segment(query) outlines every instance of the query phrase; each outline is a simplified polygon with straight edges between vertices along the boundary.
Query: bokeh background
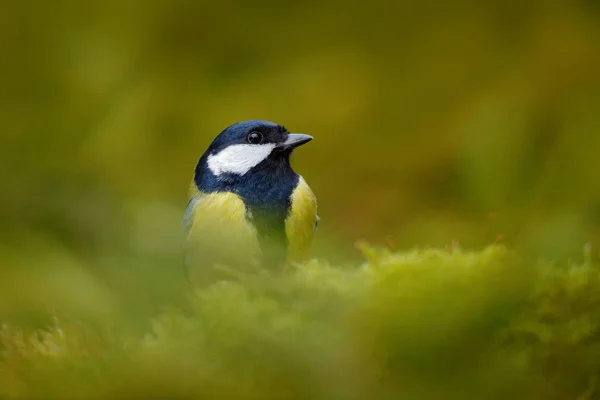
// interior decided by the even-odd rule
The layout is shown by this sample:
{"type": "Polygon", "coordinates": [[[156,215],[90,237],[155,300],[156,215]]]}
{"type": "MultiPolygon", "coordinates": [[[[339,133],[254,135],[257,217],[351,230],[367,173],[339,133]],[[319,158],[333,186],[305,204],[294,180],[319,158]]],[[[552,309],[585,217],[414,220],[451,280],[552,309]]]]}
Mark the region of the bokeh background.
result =
{"type": "Polygon", "coordinates": [[[66,304],[103,309],[97,299],[107,286],[120,288],[134,298],[144,298],[136,289],[155,268],[168,276],[180,251],[180,220],[186,204],[186,192],[196,161],[216,134],[232,123],[246,119],[269,119],[316,138],[293,156],[294,167],[307,179],[319,198],[321,224],[314,254],[334,261],[355,259],[354,241],[361,239],[399,249],[458,242],[464,247],[478,247],[498,240],[547,257],[577,257],[585,243],[598,244],[598,223],[600,219],[600,4],[595,1],[457,1],[453,2],[333,1],[118,1],[89,2],[59,1],[4,1],[0,7],[0,96],[1,260],[5,277],[0,285],[5,304],[26,299],[33,307],[51,297],[67,296],[66,304]],[[25,289],[16,282],[30,282],[33,275],[41,284],[25,289]]]}
{"type": "Polygon", "coordinates": [[[600,334],[598,252],[600,242],[600,3],[596,0],[374,1],[254,1],[4,0],[0,10],[0,397],[122,398],[284,398],[508,398],[592,399],[598,396],[600,334]],[[321,221],[313,253],[319,260],[289,273],[215,285],[193,297],[183,279],[181,221],[194,166],[215,135],[228,125],[244,119],[269,119],[316,138],[293,155],[293,164],[318,194],[321,221]],[[468,252],[498,242],[482,252],[468,252]]]}

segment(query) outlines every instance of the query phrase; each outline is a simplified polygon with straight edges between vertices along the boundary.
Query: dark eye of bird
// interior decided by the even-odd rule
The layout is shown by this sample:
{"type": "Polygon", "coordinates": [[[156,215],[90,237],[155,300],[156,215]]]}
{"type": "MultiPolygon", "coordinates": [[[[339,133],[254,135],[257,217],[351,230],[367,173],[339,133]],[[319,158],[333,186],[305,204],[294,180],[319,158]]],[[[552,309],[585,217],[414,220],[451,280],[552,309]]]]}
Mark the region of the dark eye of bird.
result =
{"type": "Polygon", "coordinates": [[[251,144],[257,144],[261,143],[263,139],[263,135],[259,132],[258,131],[254,131],[247,135],[247,141],[251,144]]]}

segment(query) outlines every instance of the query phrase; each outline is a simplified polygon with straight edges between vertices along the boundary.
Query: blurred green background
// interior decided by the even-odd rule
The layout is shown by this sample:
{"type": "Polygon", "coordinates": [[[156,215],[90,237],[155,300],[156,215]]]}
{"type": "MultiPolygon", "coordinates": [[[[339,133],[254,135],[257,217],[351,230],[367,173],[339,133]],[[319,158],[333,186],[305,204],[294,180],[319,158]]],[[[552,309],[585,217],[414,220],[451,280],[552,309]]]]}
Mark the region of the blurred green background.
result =
{"type": "Polygon", "coordinates": [[[598,243],[597,229],[600,216],[600,169],[597,162],[600,140],[600,5],[594,1],[558,1],[418,2],[395,2],[157,1],[141,2],[11,1],[1,4],[0,20],[1,138],[0,172],[3,185],[0,208],[2,257],[9,270],[72,264],[97,273],[147,257],[147,264],[176,259],[180,248],[180,220],[186,204],[186,192],[196,161],[217,133],[234,122],[253,118],[273,120],[294,131],[310,133],[317,139],[294,155],[293,164],[317,193],[322,221],[314,254],[337,260],[353,259],[355,239],[365,239],[397,248],[457,242],[473,248],[500,240],[553,258],[580,254],[584,242],[598,243]]]}
{"type": "Polygon", "coordinates": [[[317,139],[294,155],[294,164],[318,194],[322,219],[320,236],[345,246],[359,237],[378,242],[393,241],[398,247],[448,243],[453,239],[472,246],[520,237],[530,245],[549,244],[549,250],[568,250],[592,239],[600,214],[600,169],[596,163],[600,146],[600,9],[598,1],[562,1],[418,2],[351,2],[206,1],[3,2],[0,13],[2,153],[0,157],[3,191],[0,214],[2,242],[11,244],[53,241],[75,254],[98,255],[116,247],[166,248],[177,244],[172,238],[185,206],[187,186],[197,159],[220,130],[236,121],[253,118],[274,120],[294,131],[311,133],[317,139]]]}
{"type": "MultiPolygon", "coordinates": [[[[25,0],[0,3],[0,180],[0,337],[3,365],[0,383],[10,394],[46,393],[46,384],[60,390],[84,390],[90,377],[105,371],[108,383],[127,386],[129,377],[152,393],[156,384],[167,391],[181,388],[153,376],[201,382],[181,370],[215,378],[219,385],[238,379],[216,372],[197,340],[207,334],[206,348],[226,363],[258,342],[270,361],[257,353],[233,369],[244,375],[247,369],[279,380],[281,361],[294,371],[307,370],[337,388],[366,371],[376,390],[407,390],[395,380],[399,375],[419,388],[456,389],[456,399],[473,371],[483,371],[476,384],[488,390],[517,388],[511,379],[503,382],[477,350],[497,345],[511,355],[506,370],[513,370],[512,357],[533,377],[561,389],[554,398],[587,398],[596,392],[598,319],[595,313],[598,276],[590,261],[596,261],[600,238],[600,2],[592,0],[410,2],[310,1],[41,1],[25,0]],[[150,317],[181,292],[181,220],[195,163],[214,137],[229,124],[246,119],[267,119],[316,138],[294,154],[293,164],[317,193],[321,218],[314,255],[336,265],[362,257],[353,244],[360,239],[399,250],[459,242],[463,248],[476,248],[498,241],[527,254],[551,259],[584,261],[587,268],[576,271],[546,268],[537,282],[531,269],[483,254],[439,256],[392,255],[391,269],[379,268],[379,255],[360,274],[319,264],[275,285],[293,306],[268,293],[256,299],[251,289],[229,286],[202,294],[195,320],[167,314],[155,327],[159,350],[169,357],[136,358],[127,341],[113,340],[127,362],[112,359],[111,346],[89,333],[99,323],[102,333],[117,324],[120,335],[133,327],[147,333],[150,317]],[[65,313],[79,322],[55,323],[49,332],[24,339],[3,324],[9,321],[21,326],[44,326],[65,313]],[[487,340],[521,317],[525,320],[503,342],[487,340]],[[201,322],[224,319],[233,338],[201,322]],[[184,346],[181,357],[167,346],[181,345],[177,330],[201,356],[184,346]],[[514,305],[531,298],[530,316],[514,305]],[[356,345],[341,346],[338,335],[358,340],[356,345]],[[477,269],[490,261],[493,269],[477,269]],[[529,287],[543,287],[532,296],[529,287]],[[354,360],[352,351],[365,352],[354,360]]],[[[302,376],[290,374],[281,381],[294,380],[299,388],[310,387],[302,376]]],[[[259,399],[271,381],[255,389],[259,399]]]]}

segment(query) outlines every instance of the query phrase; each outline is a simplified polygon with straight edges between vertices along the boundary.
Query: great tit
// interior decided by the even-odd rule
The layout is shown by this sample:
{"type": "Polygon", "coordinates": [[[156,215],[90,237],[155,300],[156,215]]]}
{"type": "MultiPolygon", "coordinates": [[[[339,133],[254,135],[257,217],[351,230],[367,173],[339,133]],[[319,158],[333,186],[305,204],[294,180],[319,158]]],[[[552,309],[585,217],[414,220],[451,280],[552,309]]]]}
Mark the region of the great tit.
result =
{"type": "Polygon", "coordinates": [[[319,220],[316,197],[303,178],[293,170],[290,164],[290,157],[294,149],[314,139],[306,134],[290,133],[282,126],[269,121],[249,120],[229,126],[215,138],[197,164],[189,192],[189,201],[184,218],[184,226],[186,233],[186,261],[189,277],[194,284],[207,279],[214,279],[214,265],[272,268],[283,267],[287,262],[298,261],[306,258],[319,220]]]}

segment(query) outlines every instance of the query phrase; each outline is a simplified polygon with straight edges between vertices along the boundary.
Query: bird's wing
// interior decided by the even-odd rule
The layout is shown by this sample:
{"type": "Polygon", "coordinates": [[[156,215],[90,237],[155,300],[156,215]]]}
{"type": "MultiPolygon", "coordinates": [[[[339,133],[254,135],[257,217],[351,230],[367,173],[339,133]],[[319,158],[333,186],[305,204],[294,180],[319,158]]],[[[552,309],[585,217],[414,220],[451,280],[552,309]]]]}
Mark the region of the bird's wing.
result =
{"type": "Polygon", "coordinates": [[[308,254],[319,219],[317,212],[317,201],[316,197],[304,179],[300,177],[298,184],[294,190],[291,197],[291,208],[286,221],[285,227],[289,245],[289,259],[304,259],[308,254]]]}
{"type": "Polygon", "coordinates": [[[183,231],[187,234],[188,234],[192,226],[193,219],[192,217],[192,213],[194,208],[198,201],[198,198],[193,198],[189,200],[187,207],[184,214],[182,226],[183,231]]]}

